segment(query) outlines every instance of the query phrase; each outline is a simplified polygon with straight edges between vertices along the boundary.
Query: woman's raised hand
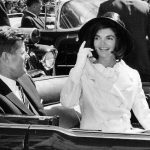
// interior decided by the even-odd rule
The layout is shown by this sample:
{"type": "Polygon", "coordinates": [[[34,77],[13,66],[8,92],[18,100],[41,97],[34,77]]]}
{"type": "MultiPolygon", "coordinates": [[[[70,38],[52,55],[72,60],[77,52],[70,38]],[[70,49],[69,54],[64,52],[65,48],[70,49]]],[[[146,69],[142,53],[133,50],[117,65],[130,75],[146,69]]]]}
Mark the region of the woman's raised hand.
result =
{"type": "Polygon", "coordinates": [[[92,55],[91,51],[93,51],[93,49],[89,48],[85,48],[86,41],[84,41],[81,45],[79,49],[78,55],[82,55],[80,56],[87,58],[88,57],[92,57],[92,55]]]}
{"type": "Polygon", "coordinates": [[[89,48],[85,48],[85,46],[86,42],[84,41],[81,45],[79,49],[79,51],[77,57],[77,63],[75,64],[83,65],[84,66],[86,62],[87,58],[88,58],[92,57],[92,53],[93,49],[89,48]]]}

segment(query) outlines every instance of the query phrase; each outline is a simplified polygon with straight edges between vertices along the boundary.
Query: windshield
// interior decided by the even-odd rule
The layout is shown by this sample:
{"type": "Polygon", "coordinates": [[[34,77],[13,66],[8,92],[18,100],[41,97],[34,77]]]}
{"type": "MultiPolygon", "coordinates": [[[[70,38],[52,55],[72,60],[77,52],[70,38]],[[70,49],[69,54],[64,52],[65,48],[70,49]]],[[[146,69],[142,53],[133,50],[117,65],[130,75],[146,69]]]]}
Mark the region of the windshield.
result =
{"type": "Polygon", "coordinates": [[[98,13],[98,9],[100,2],[100,0],[78,0],[74,1],[70,1],[64,4],[61,10],[60,21],[60,27],[64,29],[72,28],[81,26],[83,24],[89,20],[95,17],[96,17],[97,13],[98,13]]]}

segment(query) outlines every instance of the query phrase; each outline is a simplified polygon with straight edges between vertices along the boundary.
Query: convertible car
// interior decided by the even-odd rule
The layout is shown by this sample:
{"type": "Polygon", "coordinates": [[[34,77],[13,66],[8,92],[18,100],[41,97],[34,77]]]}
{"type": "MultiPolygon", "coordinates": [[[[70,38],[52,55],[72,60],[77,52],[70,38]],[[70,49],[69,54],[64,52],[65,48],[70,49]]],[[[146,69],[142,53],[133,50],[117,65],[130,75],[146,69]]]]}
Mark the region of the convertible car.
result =
{"type": "MultiPolygon", "coordinates": [[[[45,13],[47,14],[41,13],[40,15],[44,20],[45,18],[45,24],[46,24],[48,28],[40,30],[41,38],[39,42],[40,44],[53,45],[55,46],[58,51],[58,54],[56,62],[56,75],[68,75],[68,74],[70,70],[74,65],[76,60],[76,56],[79,48],[78,37],[78,32],[82,25],[89,20],[97,16],[99,4],[106,0],[58,0],[56,1],[55,2],[54,9],[53,13],[45,13]]],[[[21,23],[22,13],[17,13],[19,14],[9,14],[9,19],[12,27],[20,27],[21,23]]],[[[47,10],[46,8],[50,8],[45,3],[45,10],[47,10]]],[[[50,0],[45,0],[48,1],[50,0]]]]}
{"type": "MultiPolygon", "coordinates": [[[[78,150],[144,150],[150,150],[150,130],[144,130],[133,133],[106,133],[101,131],[93,130],[82,130],[77,127],[70,128],[60,127],[60,121],[59,116],[32,116],[0,115],[0,150],[78,150]]],[[[54,19],[55,22],[51,28],[47,30],[40,30],[41,36],[40,43],[49,45],[54,44],[58,51],[58,56],[56,62],[56,76],[44,76],[33,79],[35,83],[40,96],[43,100],[43,104],[45,109],[58,105],[60,105],[60,93],[63,86],[64,86],[67,79],[69,70],[74,66],[77,52],[79,47],[77,34],[80,28],[85,22],[94,17],[95,17],[98,10],[99,3],[103,0],[59,0],[56,4],[56,15],[54,19]],[[69,16],[73,16],[70,19],[69,16]]],[[[150,104],[150,82],[143,82],[143,88],[149,104],[150,104]]],[[[141,128],[140,124],[139,124],[133,115],[131,119],[133,126],[141,128]]],[[[78,111],[80,109],[74,108],[78,111]]]]}
{"type": "Polygon", "coordinates": [[[59,75],[68,75],[68,74],[70,70],[74,65],[76,60],[76,56],[79,48],[78,37],[78,32],[82,25],[92,18],[96,17],[100,3],[101,3],[106,0],[58,0],[57,2],[56,0],[55,13],[55,22],[53,28],[46,30],[41,30],[41,38],[40,42],[46,44],[54,44],[55,46],[58,50],[58,54],[56,62],[56,74],[59,75]]]}
{"type": "MultiPolygon", "coordinates": [[[[138,132],[128,133],[106,133],[101,131],[91,130],[82,130],[78,128],[64,128],[59,126],[59,116],[40,116],[42,117],[34,116],[26,116],[4,115],[0,115],[0,150],[78,150],[137,150],[150,150],[150,130],[143,130],[138,132]]],[[[53,107],[54,103],[60,105],[59,99],[61,90],[65,83],[68,77],[69,76],[49,76],[37,78],[33,78],[35,83],[38,91],[40,95],[43,100],[44,107],[53,107]]],[[[143,88],[147,96],[149,95],[150,87],[150,83],[143,82],[143,88]]],[[[133,126],[140,127],[139,123],[133,120],[133,126]]]]}

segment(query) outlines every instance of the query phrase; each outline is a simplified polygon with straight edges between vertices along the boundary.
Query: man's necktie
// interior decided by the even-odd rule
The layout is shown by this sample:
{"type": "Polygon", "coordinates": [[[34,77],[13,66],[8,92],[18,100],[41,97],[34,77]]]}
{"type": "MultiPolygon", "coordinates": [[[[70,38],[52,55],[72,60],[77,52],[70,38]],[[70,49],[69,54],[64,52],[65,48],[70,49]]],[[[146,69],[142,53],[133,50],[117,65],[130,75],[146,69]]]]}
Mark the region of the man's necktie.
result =
{"type": "Polygon", "coordinates": [[[16,85],[18,86],[22,100],[26,107],[29,108],[29,102],[25,95],[25,94],[22,87],[18,81],[16,81],[16,85]]]}
{"type": "Polygon", "coordinates": [[[26,107],[32,111],[35,115],[40,115],[38,113],[31,103],[30,103],[25,94],[22,87],[18,81],[16,81],[16,85],[18,86],[21,96],[23,102],[26,107]]]}

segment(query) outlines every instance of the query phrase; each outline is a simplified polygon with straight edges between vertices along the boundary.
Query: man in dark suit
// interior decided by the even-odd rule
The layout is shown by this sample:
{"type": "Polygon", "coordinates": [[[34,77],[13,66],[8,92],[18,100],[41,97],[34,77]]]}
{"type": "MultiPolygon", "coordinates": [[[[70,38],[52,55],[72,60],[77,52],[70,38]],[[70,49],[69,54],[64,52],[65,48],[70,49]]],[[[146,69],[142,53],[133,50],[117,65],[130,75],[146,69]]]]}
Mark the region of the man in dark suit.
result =
{"type": "Polygon", "coordinates": [[[34,83],[31,78],[27,73],[25,66],[26,61],[29,57],[26,51],[25,50],[25,46],[24,39],[25,41],[25,36],[21,31],[20,29],[12,29],[11,27],[5,26],[0,28],[0,113],[6,114],[25,115],[31,115],[31,116],[35,115],[39,116],[48,115],[59,115],[60,117],[60,126],[68,128],[69,127],[73,127],[76,123],[79,123],[76,114],[77,113],[73,111],[75,110],[68,110],[60,106],[61,107],[52,107],[54,108],[46,111],[43,107],[41,103],[41,100],[35,87],[34,83]],[[69,124],[72,120],[74,117],[75,123],[74,121],[75,124],[69,124]]]}
{"type": "Polygon", "coordinates": [[[27,0],[26,3],[27,9],[22,13],[24,13],[21,23],[21,27],[28,27],[32,28],[34,27],[38,29],[44,29],[45,27],[45,25],[44,20],[43,20],[39,17],[38,17],[41,11],[42,7],[42,1],[40,0],[27,0]]]}
{"type": "MultiPolygon", "coordinates": [[[[0,84],[1,88],[0,92],[1,102],[0,100],[1,106],[3,106],[5,102],[6,106],[2,107],[4,112],[4,113],[13,114],[22,114],[33,115],[33,112],[26,107],[23,103],[23,99],[20,95],[19,89],[16,83],[16,82],[20,77],[24,75],[26,77],[22,83],[23,84],[27,86],[27,85],[31,85],[31,87],[33,87],[30,79],[26,73],[25,65],[26,61],[29,57],[25,50],[24,39],[25,39],[24,35],[20,32],[16,30],[13,30],[9,27],[0,27],[0,84]]],[[[33,100],[31,95],[29,94],[34,94],[30,91],[26,91],[26,89],[24,89],[28,96],[30,96],[33,101],[31,104],[36,105],[37,109],[36,109],[39,113],[40,115],[40,108],[42,108],[42,105],[33,100]]],[[[40,100],[38,96],[37,97],[37,101],[39,101],[40,100]]],[[[36,95],[37,95],[36,91],[34,91],[35,96],[36,95]]]]}
{"type": "Polygon", "coordinates": [[[142,81],[150,81],[150,57],[149,59],[150,51],[149,46],[148,44],[150,36],[150,10],[149,5],[146,1],[138,0],[105,0],[104,2],[100,4],[99,11],[97,17],[101,16],[102,15],[106,12],[111,11],[119,13],[127,28],[131,33],[133,38],[134,43],[134,47],[130,54],[125,59],[126,63],[132,67],[138,70],[141,76],[142,81]]]}
{"type": "Polygon", "coordinates": [[[2,1],[3,0],[0,0],[0,26],[4,26],[5,25],[10,26],[10,24],[6,11],[6,9],[2,1]]]}

